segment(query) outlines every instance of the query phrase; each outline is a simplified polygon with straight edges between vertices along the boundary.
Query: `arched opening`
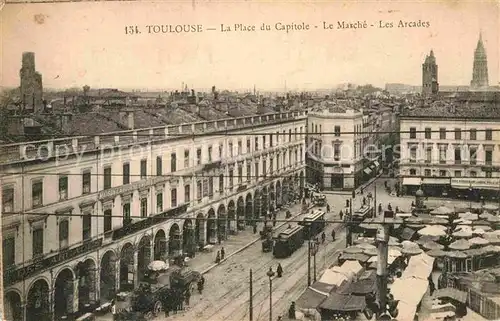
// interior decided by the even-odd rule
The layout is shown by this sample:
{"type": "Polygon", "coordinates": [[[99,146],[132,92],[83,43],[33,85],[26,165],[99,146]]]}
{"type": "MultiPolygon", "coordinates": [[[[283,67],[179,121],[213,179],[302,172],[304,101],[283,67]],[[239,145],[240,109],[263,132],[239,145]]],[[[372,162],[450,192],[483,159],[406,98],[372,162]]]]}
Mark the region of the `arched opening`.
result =
{"type": "Polygon", "coordinates": [[[203,213],[199,213],[196,218],[195,227],[195,240],[197,247],[201,250],[205,245],[206,230],[205,219],[203,213]]]}
{"type": "Polygon", "coordinates": [[[294,176],[293,187],[293,199],[295,200],[299,198],[299,176],[297,172],[294,176]]]}
{"type": "Polygon", "coordinates": [[[254,195],[254,218],[255,220],[259,220],[260,219],[261,211],[261,192],[258,190],[257,190],[254,195]]]}
{"type": "Polygon", "coordinates": [[[237,229],[236,208],[235,203],[232,199],[228,204],[228,213],[227,228],[230,232],[230,234],[236,234],[237,230],[237,229]]]}
{"type": "Polygon", "coordinates": [[[271,183],[269,187],[269,207],[271,212],[273,212],[275,210],[276,206],[276,200],[275,202],[276,194],[276,188],[274,183],[271,183]]]}
{"type": "Polygon", "coordinates": [[[211,207],[208,213],[207,228],[207,234],[208,242],[211,244],[215,244],[217,241],[217,227],[216,216],[215,212],[211,207]]]}
{"type": "Polygon", "coordinates": [[[23,310],[20,296],[17,292],[11,291],[10,291],[5,294],[4,299],[4,317],[8,320],[22,320],[23,318],[23,310]]]}
{"type": "Polygon", "coordinates": [[[154,260],[158,260],[165,261],[167,260],[167,243],[165,231],[161,229],[159,229],[156,234],[154,238],[154,260]]]}
{"type": "Polygon", "coordinates": [[[107,251],[103,256],[101,260],[100,271],[100,297],[101,303],[110,301],[114,298],[116,283],[116,254],[112,251],[107,251]]]}
{"type": "Polygon", "coordinates": [[[269,199],[268,192],[268,188],[267,186],[263,188],[262,193],[262,202],[261,200],[262,206],[261,204],[262,211],[262,215],[265,215],[267,219],[268,215],[269,207],[269,199]]]}
{"type": "Polygon", "coordinates": [[[169,257],[174,258],[178,257],[181,253],[181,234],[180,229],[178,224],[174,223],[171,227],[169,233],[169,257]]]}
{"type": "Polygon", "coordinates": [[[279,209],[283,204],[282,197],[282,186],[280,181],[278,180],[276,184],[276,205],[279,209]]]}
{"type": "Polygon", "coordinates": [[[253,226],[253,207],[252,196],[250,193],[246,195],[245,209],[246,225],[251,226],[253,226]]]}
{"type": "Polygon", "coordinates": [[[304,196],[304,192],[305,182],[304,172],[302,170],[300,173],[300,180],[299,184],[300,186],[299,193],[301,200],[304,196]]]}
{"type": "Polygon", "coordinates": [[[78,283],[78,310],[87,312],[91,310],[96,304],[97,297],[96,284],[96,265],[94,261],[90,259],[86,260],[86,261],[78,263],[77,267],[78,283]]]}
{"type": "Polygon", "coordinates": [[[54,313],[56,317],[56,320],[62,319],[61,317],[65,316],[69,316],[76,312],[74,308],[78,306],[78,293],[75,288],[74,283],[74,276],[73,272],[69,269],[65,267],[58,275],[56,279],[55,285],[54,298],[54,313]]]}
{"type": "Polygon", "coordinates": [[[244,230],[245,226],[245,204],[242,196],[240,196],[237,201],[237,226],[238,230],[244,230]]]}
{"type": "Polygon", "coordinates": [[[194,237],[195,237],[195,233],[193,224],[191,220],[187,218],[184,222],[183,227],[183,238],[182,236],[183,242],[183,252],[187,254],[190,257],[194,257],[195,253],[196,245],[194,237]]]}
{"type": "Polygon", "coordinates": [[[144,280],[147,271],[147,267],[151,261],[151,253],[152,255],[151,246],[151,240],[150,236],[146,235],[144,236],[143,236],[139,242],[138,247],[138,268],[137,266],[138,272],[138,277],[140,282],[144,280]]]}
{"type": "Polygon", "coordinates": [[[226,227],[228,223],[227,222],[227,215],[225,206],[221,204],[218,209],[217,212],[217,220],[218,224],[217,225],[218,234],[217,235],[218,241],[221,241],[227,238],[226,233],[227,233],[227,229],[226,227]]]}
{"type": "Polygon", "coordinates": [[[49,301],[50,296],[49,291],[49,284],[44,280],[40,279],[33,284],[29,290],[27,297],[27,304],[26,311],[27,321],[48,321],[52,319],[49,301]]]}
{"type": "Polygon", "coordinates": [[[123,247],[120,254],[120,291],[128,291],[134,289],[134,281],[135,277],[134,269],[135,271],[134,262],[134,246],[130,243],[126,243],[123,247]]]}
{"type": "Polygon", "coordinates": [[[289,184],[288,177],[286,177],[285,179],[284,177],[282,188],[282,204],[284,205],[288,204],[289,200],[289,184]]]}

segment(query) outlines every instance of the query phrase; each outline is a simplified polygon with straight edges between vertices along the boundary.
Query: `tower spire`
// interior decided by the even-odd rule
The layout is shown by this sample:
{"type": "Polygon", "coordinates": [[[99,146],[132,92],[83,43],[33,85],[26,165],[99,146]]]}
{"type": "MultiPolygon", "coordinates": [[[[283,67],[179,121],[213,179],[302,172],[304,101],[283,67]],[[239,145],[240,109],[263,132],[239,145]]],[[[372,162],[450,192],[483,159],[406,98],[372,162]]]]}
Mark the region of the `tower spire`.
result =
{"type": "Polygon", "coordinates": [[[474,53],[473,70],[472,78],[471,83],[471,87],[474,89],[488,87],[488,74],[487,61],[487,57],[482,38],[482,31],[480,31],[478,40],[476,48],[474,53]]]}

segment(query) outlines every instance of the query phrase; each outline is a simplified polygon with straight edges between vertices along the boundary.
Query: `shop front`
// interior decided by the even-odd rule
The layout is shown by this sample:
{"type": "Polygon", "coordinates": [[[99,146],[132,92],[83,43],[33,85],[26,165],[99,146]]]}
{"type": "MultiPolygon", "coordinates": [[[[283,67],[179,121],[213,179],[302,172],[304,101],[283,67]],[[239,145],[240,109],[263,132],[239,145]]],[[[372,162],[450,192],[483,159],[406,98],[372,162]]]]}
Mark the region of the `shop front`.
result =
{"type": "Polygon", "coordinates": [[[420,188],[422,183],[422,179],[419,177],[402,177],[403,194],[408,195],[414,195],[419,188],[420,188]]]}
{"type": "Polygon", "coordinates": [[[422,190],[424,191],[424,195],[434,197],[447,197],[450,193],[451,186],[450,183],[450,178],[433,177],[431,178],[422,178],[422,190]]]}
{"type": "Polygon", "coordinates": [[[483,177],[479,178],[451,178],[451,188],[452,192],[456,198],[460,198],[467,199],[470,201],[480,201],[497,200],[500,193],[500,178],[486,178],[483,177]]]}

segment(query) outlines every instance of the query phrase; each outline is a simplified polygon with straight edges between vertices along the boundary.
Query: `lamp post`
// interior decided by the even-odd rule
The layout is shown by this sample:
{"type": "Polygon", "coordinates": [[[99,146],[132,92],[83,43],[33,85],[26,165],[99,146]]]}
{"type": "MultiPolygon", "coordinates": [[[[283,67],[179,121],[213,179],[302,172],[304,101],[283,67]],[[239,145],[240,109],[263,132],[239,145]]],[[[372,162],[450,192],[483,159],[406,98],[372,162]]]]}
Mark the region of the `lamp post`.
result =
{"type": "Polygon", "coordinates": [[[272,321],[272,278],[275,274],[271,267],[270,267],[267,273],[267,275],[269,278],[269,321],[272,321]]]}
{"type": "Polygon", "coordinates": [[[313,263],[313,281],[316,282],[316,274],[317,276],[316,269],[316,256],[318,249],[318,243],[314,242],[312,243],[312,247],[313,263]]]}

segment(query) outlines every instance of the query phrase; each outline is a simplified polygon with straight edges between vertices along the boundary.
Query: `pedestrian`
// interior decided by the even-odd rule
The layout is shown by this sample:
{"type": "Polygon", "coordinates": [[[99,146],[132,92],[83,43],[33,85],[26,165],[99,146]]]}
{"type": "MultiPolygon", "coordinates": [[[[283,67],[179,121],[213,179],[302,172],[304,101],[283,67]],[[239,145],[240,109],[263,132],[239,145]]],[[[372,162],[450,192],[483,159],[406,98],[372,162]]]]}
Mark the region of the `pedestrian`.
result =
{"type": "Polygon", "coordinates": [[[326,209],[327,209],[327,213],[331,212],[330,211],[330,206],[331,205],[327,204],[326,209]]]}
{"type": "Polygon", "coordinates": [[[222,261],[223,259],[224,261],[225,255],[225,250],[223,246],[220,251],[221,257],[220,255],[222,261]]]}
{"type": "Polygon", "coordinates": [[[283,270],[281,265],[279,262],[277,269],[277,275],[280,279],[282,276],[283,270]]]}
{"type": "Polygon", "coordinates": [[[222,239],[221,234],[219,233],[217,237],[218,239],[218,243],[220,246],[222,239]]]}
{"type": "Polygon", "coordinates": [[[388,210],[391,211],[392,211],[392,206],[389,202],[388,206],[388,210]]]}
{"type": "Polygon", "coordinates": [[[276,225],[276,217],[274,217],[272,223],[273,227],[277,226],[276,225]]]}
{"type": "Polygon", "coordinates": [[[256,234],[257,232],[257,226],[255,222],[254,221],[253,228],[253,233],[256,234]]]}
{"type": "Polygon", "coordinates": [[[292,302],[289,308],[288,313],[288,318],[294,320],[296,319],[295,314],[295,302],[292,302]]]}
{"type": "Polygon", "coordinates": [[[161,301],[164,311],[164,316],[167,317],[168,317],[171,309],[171,307],[169,291],[164,291],[160,297],[161,301]]]}
{"type": "Polygon", "coordinates": [[[343,218],[343,212],[344,211],[340,210],[339,215],[340,216],[340,220],[344,219],[343,218]]]}
{"type": "Polygon", "coordinates": [[[203,288],[203,282],[201,278],[197,283],[197,286],[199,294],[202,294],[203,288]]]}
{"type": "Polygon", "coordinates": [[[326,239],[326,236],[324,230],[321,235],[321,241],[323,245],[326,239]]]}
{"type": "Polygon", "coordinates": [[[215,262],[217,264],[219,264],[221,260],[221,256],[219,251],[217,251],[215,262]]]}
{"type": "Polygon", "coordinates": [[[429,282],[430,296],[432,296],[435,290],[435,285],[433,281],[432,280],[429,282]]]}
{"type": "Polygon", "coordinates": [[[366,205],[366,199],[364,196],[362,200],[363,205],[366,205]]]}
{"type": "Polygon", "coordinates": [[[332,240],[335,241],[336,237],[335,231],[336,230],[332,229],[331,236],[332,236],[332,240]]]}
{"type": "Polygon", "coordinates": [[[281,314],[279,317],[278,315],[277,321],[282,321],[283,320],[281,314]]]}
{"type": "Polygon", "coordinates": [[[117,319],[116,303],[114,298],[111,302],[111,307],[110,307],[113,318],[113,320],[117,320],[118,318],[117,319]]]}
{"type": "Polygon", "coordinates": [[[191,294],[189,290],[188,289],[185,293],[185,302],[188,307],[190,304],[190,300],[191,294]]]}
{"type": "Polygon", "coordinates": [[[382,208],[383,210],[382,206],[382,205],[383,204],[379,203],[378,210],[379,210],[379,214],[382,214],[382,208]]]}

